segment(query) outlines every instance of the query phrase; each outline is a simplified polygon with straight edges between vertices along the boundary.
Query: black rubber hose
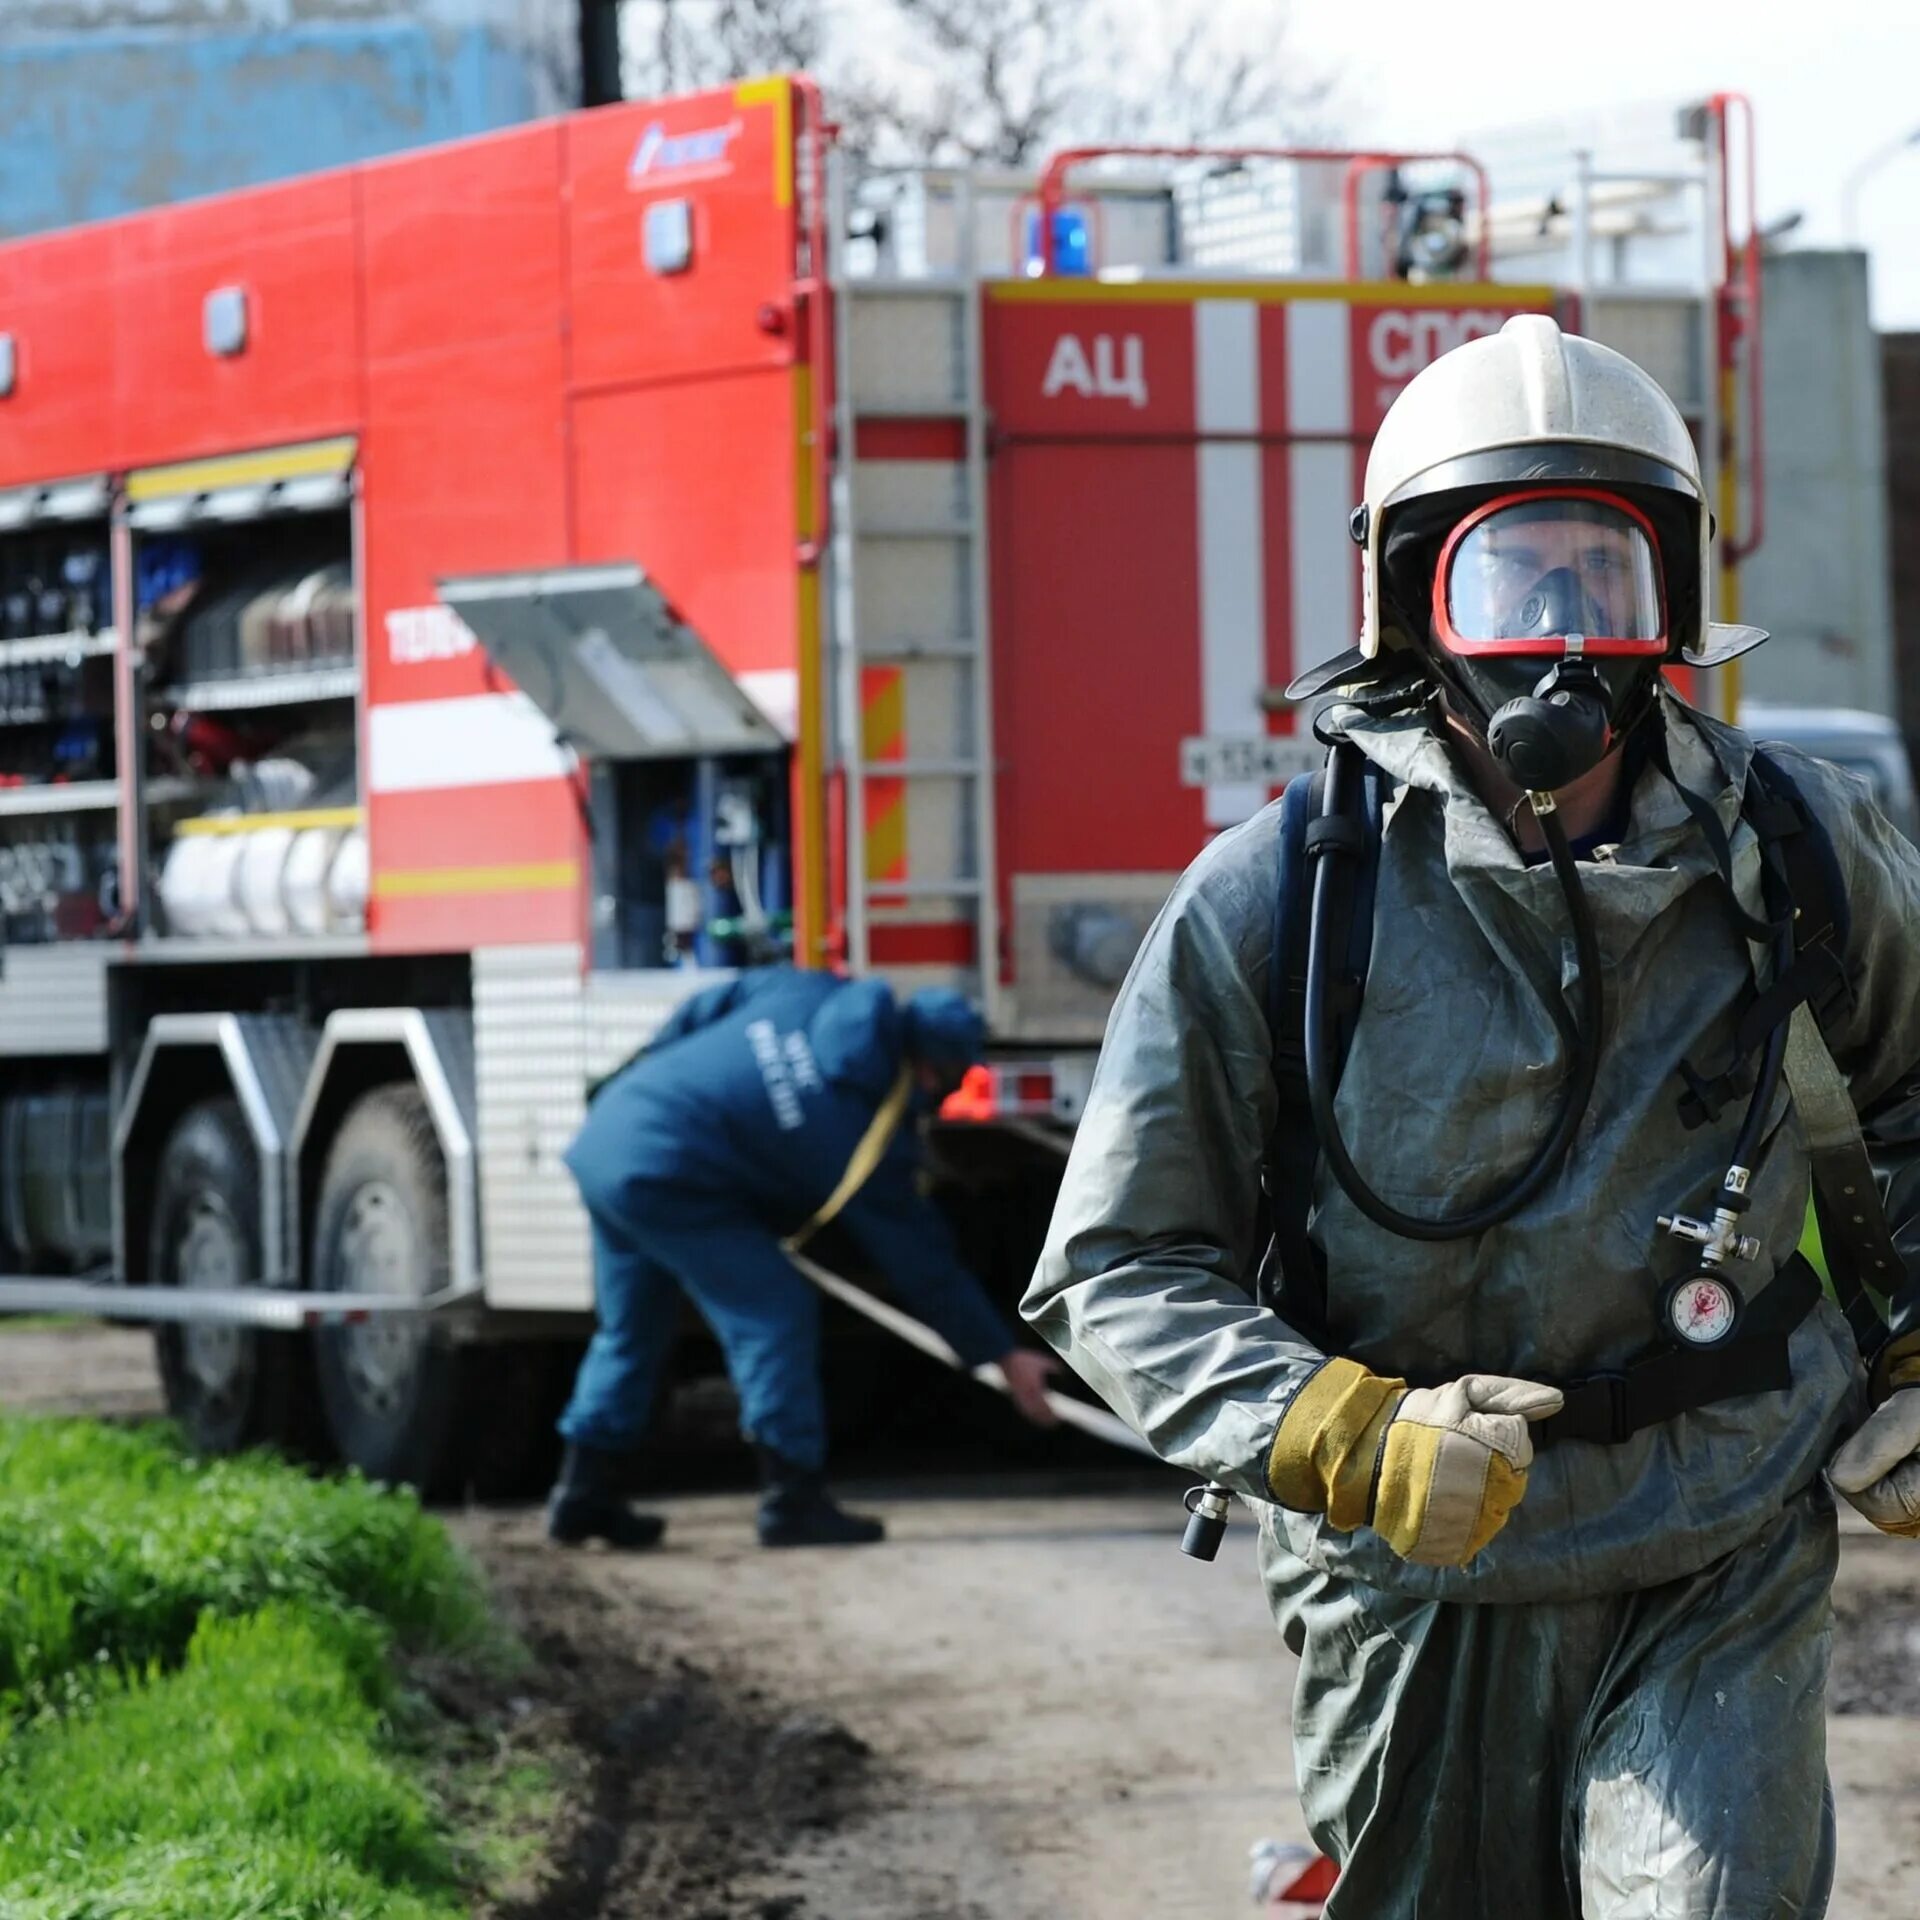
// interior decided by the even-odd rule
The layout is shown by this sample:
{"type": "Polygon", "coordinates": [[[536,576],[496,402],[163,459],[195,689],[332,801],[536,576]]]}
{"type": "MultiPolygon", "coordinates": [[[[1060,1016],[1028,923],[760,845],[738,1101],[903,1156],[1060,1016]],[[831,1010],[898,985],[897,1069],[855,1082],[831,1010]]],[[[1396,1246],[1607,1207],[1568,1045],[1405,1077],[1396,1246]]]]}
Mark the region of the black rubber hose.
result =
{"type": "MultiPolygon", "coordinates": [[[[1571,849],[1555,811],[1538,815],[1551,862],[1568,904],[1576,948],[1580,1018],[1567,1085],[1554,1125],[1518,1178],[1489,1202],[1457,1216],[1435,1219],[1404,1213],[1381,1198],[1363,1179],[1347,1150],[1334,1112],[1334,1015],[1329,1000],[1326,897],[1335,878],[1331,862],[1354,857],[1335,841],[1318,852],[1313,885],[1305,1004],[1305,1068],[1310,1107],[1319,1147],[1340,1187],[1367,1218],[1403,1238],[1434,1242],[1473,1237],[1508,1219],[1536,1195],[1563,1163],[1591,1098],[1599,1062],[1602,1011],[1601,966],[1597,937],[1571,849]]],[[[1360,776],[1357,757],[1338,749],[1331,757],[1326,778],[1325,815],[1345,813],[1347,792],[1360,776]]]]}

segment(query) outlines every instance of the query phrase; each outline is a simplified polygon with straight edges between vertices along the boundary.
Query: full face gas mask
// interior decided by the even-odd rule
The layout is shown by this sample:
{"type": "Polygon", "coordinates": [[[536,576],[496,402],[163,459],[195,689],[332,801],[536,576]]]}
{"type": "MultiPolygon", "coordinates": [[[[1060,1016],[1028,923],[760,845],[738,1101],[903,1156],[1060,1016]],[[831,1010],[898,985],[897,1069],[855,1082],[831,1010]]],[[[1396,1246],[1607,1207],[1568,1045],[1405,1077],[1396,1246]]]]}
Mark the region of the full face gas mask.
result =
{"type": "Polygon", "coordinates": [[[1595,768],[1648,706],[1669,641],[1657,534],[1647,515],[1621,494],[1590,488],[1544,488],[1500,494],[1461,516],[1441,544],[1432,576],[1429,659],[1465,720],[1506,775],[1521,790],[1551,792],[1595,768]]]}

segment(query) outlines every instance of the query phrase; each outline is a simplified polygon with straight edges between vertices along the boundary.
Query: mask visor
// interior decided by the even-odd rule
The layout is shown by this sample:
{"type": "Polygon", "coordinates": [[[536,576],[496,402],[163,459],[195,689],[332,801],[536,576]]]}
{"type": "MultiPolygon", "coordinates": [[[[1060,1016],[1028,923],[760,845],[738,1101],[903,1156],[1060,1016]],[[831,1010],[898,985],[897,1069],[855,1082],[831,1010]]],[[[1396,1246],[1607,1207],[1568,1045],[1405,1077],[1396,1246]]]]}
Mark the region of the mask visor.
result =
{"type": "Polygon", "coordinates": [[[1566,489],[1503,496],[1476,509],[1456,526],[1442,549],[1434,580],[1433,635],[1448,652],[1465,658],[1516,655],[1550,658],[1578,654],[1606,657],[1661,657],[1668,647],[1657,542],[1649,519],[1622,497],[1594,490],[1566,489]]]}

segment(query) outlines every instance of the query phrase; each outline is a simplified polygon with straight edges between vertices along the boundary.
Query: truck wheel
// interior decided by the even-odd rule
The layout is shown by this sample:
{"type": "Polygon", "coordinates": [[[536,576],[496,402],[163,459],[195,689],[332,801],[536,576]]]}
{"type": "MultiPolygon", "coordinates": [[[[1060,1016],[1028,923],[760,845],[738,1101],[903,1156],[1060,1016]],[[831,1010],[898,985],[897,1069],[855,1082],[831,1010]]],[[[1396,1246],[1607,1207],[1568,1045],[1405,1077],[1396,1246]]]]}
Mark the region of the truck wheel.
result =
{"type": "MultiPolygon", "coordinates": [[[[424,1098],[412,1084],[392,1084],[369,1091],[348,1111],[327,1156],[317,1209],[311,1269],[316,1290],[424,1297],[448,1285],[449,1241],[444,1166],[424,1098]]],[[[373,1478],[435,1490],[447,1461],[458,1405],[458,1355],[441,1329],[410,1317],[377,1315],[357,1325],[321,1328],[316,1335],[316,1362],[327,1423],[341,1457],[373,1478]]]]}
{"type": "MultiPolygon", "coordinates": [[[[169,1134],[157,1168],[149,1237],[149,1273],[153,1284],[187,1289],[231,1290],[259,1283],[263,1270],[259,1232],[260,1180],[255,1149],[236,1101],[219,1097],[186,1110],[169,1134]]],[[[157,1356],[167,1408],[197,1451],[224,1454],[258,1442],[292,1444],[303,1434],[304,1358],[296,1338],[231,1326],[161,1324],[155,1329],[157,1356]]]]}

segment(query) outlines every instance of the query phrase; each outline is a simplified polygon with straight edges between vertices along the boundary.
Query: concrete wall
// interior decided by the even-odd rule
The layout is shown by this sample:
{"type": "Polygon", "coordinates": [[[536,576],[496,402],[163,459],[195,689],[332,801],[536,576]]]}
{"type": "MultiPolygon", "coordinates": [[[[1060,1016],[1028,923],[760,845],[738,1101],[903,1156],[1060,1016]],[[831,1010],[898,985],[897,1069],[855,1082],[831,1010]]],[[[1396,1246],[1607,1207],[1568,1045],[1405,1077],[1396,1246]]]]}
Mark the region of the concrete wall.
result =
{"type": "Polygon", "coordinates": [[[1887,513],[1892,552],[1892,607],[1896,672],[1897,717],[1913,753],[1920,756],[1920,332],[1885,334],[1880,340],[1887,462],[1887,513]]]}
{"type": "Polygon", "coordinates": [[[260,182],[524,121],[573,105],[577,88],[578,0],[0,0],[0,234],[19,234],[260,182]]]}
{"type": "Polygon", "coordinates": [[[1758,700],[1896,712],[1886,494],[1887,476],[1879,349],[1869,321],[1866,260],[1860,252],[1805,250],[1772,255],[1764,264],[1767,541],[1742,570],[1741,617],[1769,629],[1774,638],[1744,663],[1743,693],[1758,700]]]}

